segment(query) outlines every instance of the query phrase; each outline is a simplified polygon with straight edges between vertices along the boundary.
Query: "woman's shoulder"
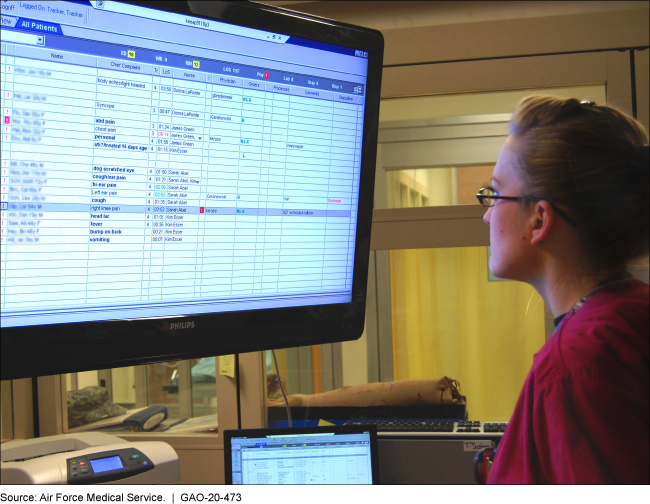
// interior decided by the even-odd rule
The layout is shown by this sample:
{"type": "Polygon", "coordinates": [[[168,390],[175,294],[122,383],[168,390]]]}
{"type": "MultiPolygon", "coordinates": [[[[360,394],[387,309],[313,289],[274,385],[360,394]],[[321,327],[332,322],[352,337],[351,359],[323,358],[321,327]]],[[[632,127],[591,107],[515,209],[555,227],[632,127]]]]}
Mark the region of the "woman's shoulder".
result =
{"type": "Polygon", "coordinates": [[[629,280],[612,286],[599,292],[587,301],[579,310],[569,313],[555,334],[540,353],[535,363],[539,378],[546,380],[568,379],[579,380],[612,380],[627,384],[634,383],[647,389],[648,385],[649,342],[650,324],[650,293],[648,284],[637,280],[629,280]]]}

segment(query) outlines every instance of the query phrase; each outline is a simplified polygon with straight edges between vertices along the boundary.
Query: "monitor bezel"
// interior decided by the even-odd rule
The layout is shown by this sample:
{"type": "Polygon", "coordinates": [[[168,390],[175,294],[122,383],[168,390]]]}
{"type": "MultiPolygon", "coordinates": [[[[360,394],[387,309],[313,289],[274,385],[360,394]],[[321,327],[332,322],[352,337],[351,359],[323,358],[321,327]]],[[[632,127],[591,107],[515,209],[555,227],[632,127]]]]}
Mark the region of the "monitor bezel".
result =
{"type": "Polygon", "coordinates": [[[368,72],[362,146],[361,172],[352,289],[352,302],[348,303],[177,316],[162,318],[99,321],[3,328],[1,332],[1,380],[104,369],[186,359],[355,340],[361,336],[364,328],[379,114],[379,106],[384,43],[381,32],[252,2],[213,2],[218,17],[193,14],[184,1],[164,2],[127,1],[126,3],[231,23],[237,25],[279,32],[297,37],[368,52],[368,72]],[[192,322],[189,327],[172,329],[172,322],[178,327],[178,322],[192,322]]]}
{"type": "Polygon", "coordinates": [[[349,425],[331,425],[327,426],[303,427],[270,428],[227,430],[222,433],[224,444],[224,463],[225,483],[232,486],[232,437],[263,437],[271,435],[312,434],[319,434],[332,432],[339,434],[370,432],[370,438],[371,459],[372,471],[372,484],[376,485],[380,484],[377,428],[373,425],[365,425],[361,426],[349,425]]]}

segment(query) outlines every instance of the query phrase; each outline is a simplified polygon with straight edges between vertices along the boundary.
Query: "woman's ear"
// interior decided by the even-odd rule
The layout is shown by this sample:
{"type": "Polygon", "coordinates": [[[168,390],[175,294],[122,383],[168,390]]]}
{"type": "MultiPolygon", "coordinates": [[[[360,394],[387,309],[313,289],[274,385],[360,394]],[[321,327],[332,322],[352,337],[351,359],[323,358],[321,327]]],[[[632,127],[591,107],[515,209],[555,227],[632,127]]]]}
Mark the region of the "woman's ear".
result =
{"type": "Polygon", "coordinates": [[[549,235],[555,223],[556,219],[555,212],[549,202],[545,201],[539,201],[535,204],[535,208],[532,216],[533,222],[533,228],[531,234],[531,245],[540,245],[549,235]]]}

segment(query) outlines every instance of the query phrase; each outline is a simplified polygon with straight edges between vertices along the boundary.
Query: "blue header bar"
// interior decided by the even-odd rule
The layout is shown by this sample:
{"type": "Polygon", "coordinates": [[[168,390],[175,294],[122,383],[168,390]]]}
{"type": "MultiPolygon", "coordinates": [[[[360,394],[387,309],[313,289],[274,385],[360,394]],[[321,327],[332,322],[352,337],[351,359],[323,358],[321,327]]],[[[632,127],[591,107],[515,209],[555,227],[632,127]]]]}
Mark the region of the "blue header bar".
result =
{"type": "MultiPolygon", "coordinates": [[[[238,64],[225,60],[214,60],[185,55],[105,43],[88,40],[79,40],[71,37],[51,36],[38,36],[43,41],[38,44],[51,51],[65,51],[69,54],[81,54],[103,58],[110,58],[130,64],[143,64],[147,68],[154,66],[169,67],[192,71],[199,74],[204,83],[206,74],[214,74],[228,77],[235,82],[237,87],[246,87],[251,88],[256,86],[244,86],[242,79],[253,79],[261,82],[276,83],[285,86],[289,94],[294,86],[306,87],[327,92],[325,93],[315,93],[316,97],[329,97],[328,92],[344,95],[352,95],[353,99],[343,101],[358,102],[357,97],[365,96],[365,85],[342,80],[325,78],[313,75],[282,71],[272,68],[238,64]]],[[[10,33],[20,33],[5,29],[5,38],[11,42],[10,33]]],[[[38,59],[50,58],[46,50],[45,56],[32,56],[38,59]]],[[[30,47],[29,54],[35,53],[30,47]]]]}

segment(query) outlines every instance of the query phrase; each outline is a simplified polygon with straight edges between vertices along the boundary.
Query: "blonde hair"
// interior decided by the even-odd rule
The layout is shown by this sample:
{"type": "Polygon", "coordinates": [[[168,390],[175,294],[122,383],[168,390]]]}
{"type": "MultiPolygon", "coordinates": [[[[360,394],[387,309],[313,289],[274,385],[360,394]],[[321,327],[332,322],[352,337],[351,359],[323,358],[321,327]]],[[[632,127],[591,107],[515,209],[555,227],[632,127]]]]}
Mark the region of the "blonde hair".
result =
{"type": "Polygon", "coordinates": [[[649,252],[649,166],[639,153],[641,147],[648,143],[648,134],[638,121],[611,106],[598,106],[591,102],[581,102],[572,98],[561,98],[544,95],[535,95],[523,99],[515,109],[511,122],[511,135],[515,138],[514,151],[525,186],[526,196],[551,202],[569,215],[575,222],[576,232],[591,271],[603,280],[626,269],[629,262],[644,257],[649,252]]]}

